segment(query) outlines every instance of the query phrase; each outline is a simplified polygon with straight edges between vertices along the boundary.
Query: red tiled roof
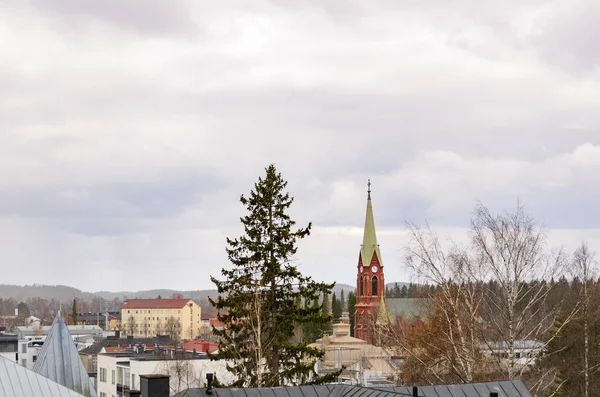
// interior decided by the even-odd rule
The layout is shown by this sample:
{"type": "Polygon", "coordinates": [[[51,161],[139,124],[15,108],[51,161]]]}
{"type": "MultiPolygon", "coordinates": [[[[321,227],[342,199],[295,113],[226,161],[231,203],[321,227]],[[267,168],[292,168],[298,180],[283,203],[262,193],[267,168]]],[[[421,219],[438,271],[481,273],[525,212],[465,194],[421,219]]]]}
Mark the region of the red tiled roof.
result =
{"type": "Polygon", "coordinates": [[[184,298],[179,299],[134,299],[126,300],[123,305],[121,309],[153,309],[160,308],[169,309],[182,308],[186,306],[190,299],[184,298]]]}
{"type": "MultiPolygon", "coordinates": [[[[219,312],[202,312],[201,315],[201,319],[204,320],[216,320],[219,312]]],[[[229,312],[223,311],[222,310],[221,314],[226,314],[229,312]]]]}
{"type": "Polygon", "coordinates": [[[124,350],[124,348],[120,346],[108,346],[104,347],[104,349],[107,353],[119,352],[118,351],[124,350]]]}
{"type": "Polygon", "coordinates": [[[200,352],[205,353],[207,350],[209,353],[213,353],[218,350],[218,343],[214,341],[200,340],[186,340],[179,345],[187,351],[191,352],[195,349],[199,354],[200,352]]]}

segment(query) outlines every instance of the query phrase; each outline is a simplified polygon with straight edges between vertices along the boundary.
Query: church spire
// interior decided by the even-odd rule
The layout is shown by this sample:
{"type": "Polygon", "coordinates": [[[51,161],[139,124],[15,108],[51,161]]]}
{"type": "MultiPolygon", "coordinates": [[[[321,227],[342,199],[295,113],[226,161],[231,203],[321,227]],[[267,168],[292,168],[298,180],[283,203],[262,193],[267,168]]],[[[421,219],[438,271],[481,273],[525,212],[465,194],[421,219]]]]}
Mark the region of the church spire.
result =
{"type": "Polygon", "coordinates": [[[377,240],[374,220],[371,197],[371,183],[369,178],[367,185],[368,187],[367,193],[368,193],[366,214],[363,238],[363,242],[361,250],[362,266],[369,266],[373,257],[373,254],[376,253],[379,264],[382,264],[382,259],[379,251],[379,247],[377,240]]]}

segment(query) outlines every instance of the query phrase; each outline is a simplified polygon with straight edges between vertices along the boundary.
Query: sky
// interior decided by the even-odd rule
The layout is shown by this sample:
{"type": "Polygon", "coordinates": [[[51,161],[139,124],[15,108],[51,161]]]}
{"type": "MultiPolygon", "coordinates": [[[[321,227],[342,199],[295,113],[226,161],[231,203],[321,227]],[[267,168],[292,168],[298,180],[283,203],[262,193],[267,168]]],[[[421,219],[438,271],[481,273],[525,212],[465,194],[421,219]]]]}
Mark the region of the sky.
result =
{"type": "Polygon", "coordinates": [[[206,1],[116,0],[85,2],[74,0],[5,0],[0,3],[0,233],[2,240],[0,283],[70,285],[84,290],[201,289],[214,287],[209,278],[228,265],[225,239],[242,234],[239,218],[245,214],[238,197],[249,192],[271,162],[282,174],[295,201],[290,211],[299,226],[313,222],[313,233],[300,243],[295,262],[302,272],[318,280],[354,284],[366,206],[366,181],[371,178],[374,213],[387,281],[409,281],[412,276],[404,265],[403,248],[407,241],[405,222],[429,223],[436,232],[453,239],[464,234],[478,200],[496,211],[511,210],[520,199],[528,212],[546,226],[550,243],[572,249],[583,240],[600,251],[600,66],[600,2],[589,0],[508,0],[504,2],[448,0],[255,0],[206,1]]]}

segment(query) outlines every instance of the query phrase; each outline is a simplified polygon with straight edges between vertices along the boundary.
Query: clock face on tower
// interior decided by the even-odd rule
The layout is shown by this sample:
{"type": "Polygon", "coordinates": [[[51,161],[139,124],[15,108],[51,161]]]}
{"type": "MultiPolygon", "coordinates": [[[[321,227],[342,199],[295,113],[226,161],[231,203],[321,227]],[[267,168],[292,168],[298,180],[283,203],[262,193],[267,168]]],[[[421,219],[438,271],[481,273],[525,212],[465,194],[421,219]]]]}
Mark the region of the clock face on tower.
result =
{"type": "Polygon", "coordinates": [[[361,265],[360,269],[360,273],[364,272],[363,271],[363,267],[361,265]]]}
{"type": "Polygon", "coordinates": [[[372,266],[371,270],[372,270],[373,273],[377,272],[378,268],[377,266],[372,266]]]}

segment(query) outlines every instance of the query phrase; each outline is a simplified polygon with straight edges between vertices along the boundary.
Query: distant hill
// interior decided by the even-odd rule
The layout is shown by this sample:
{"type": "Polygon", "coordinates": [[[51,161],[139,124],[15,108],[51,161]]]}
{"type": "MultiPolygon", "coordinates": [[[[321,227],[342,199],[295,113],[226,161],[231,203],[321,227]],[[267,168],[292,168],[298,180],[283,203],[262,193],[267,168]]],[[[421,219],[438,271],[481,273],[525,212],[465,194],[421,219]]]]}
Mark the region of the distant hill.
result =
{"type": "Polygon", "coordinates": [[[217,289],[197,290],[184,290],[162,289],[153,289],[155,290],[133,291],[120,291],[116,292],[102,291],[94,292],[95,295],[107,300],[112,300],[115,298],[122,299],[153,299],[160,295],[163,298],[170,298],[179,294],[183,297],[198,300],[204,300],[209,297],[214,298],[217,296],[217,289]]]}
{"type": "MultiPolygon", "coordinates": [[[[198,300],[205,300],[209,297],[214,299],[218,295],[216,289],[196,290],[184,290],[162,289],[154,289],[156,290],[136,291],[121,291],[117,292],[99,291],[94,293],[95,295],[107,300],[113,300],[114,298],[125,299],[132,299],[136,298],[147,299],[155,298],[160,295],[163,298],[170,298],[179,294],[183,297],[198,300]]],[[[353,291],[355,287],[347,284],[339,283],[332,290],[339,296],[343,288],[346,295],[349,291],[353,291]]]]}
{"type": "Polygon", "coordinates": [[[16,285],[0,284],[0,298],[5,299],[12,298],[17,301],[25,301],[29,299],[38,297],[48,299],[54,299],[60,301],[66,301],[71,300],[75,297],[77,299],[90,299],[94,298],[94,294],[82,291],[72,287],[61,285],[41,285],[37,284],[20,286],[21,285],[16,285]]]}
{"type": "MultiPolygon", "coordinates": [[[[180,293],[182,297],[191,298],[200,301],[206,301],[208,297],[216,298],[217,294],[217,289],[192,290],[157,289],[138,291],[124,291],[112,292],[108,291],[88,292],[82,291],[76,288],[62,285],[41,285],[37,284],[20,286],[16,285],[0,284],[0,298],[5,299],[12,298],[17,301],[25,301],[29,299],[38,297],[51,300],[66,301],[73,299],[73,298],[89,300],[98,297],[111,301],[116,298],[121,300],[125,299],[144,298],[155,298],[160,295],[163,298],[170,298],[180,293]]],[[[339,298],[343,288],[346,298],[349,291],[355,291],[355,286],[342,283],[337,283],[333,290],[339,298]]],[[[389,282],[385,285],[392,288],[396,282],[389,282]]],[[[399,286],[408,285],[406,282],[397,282],[399,286]]]]}

